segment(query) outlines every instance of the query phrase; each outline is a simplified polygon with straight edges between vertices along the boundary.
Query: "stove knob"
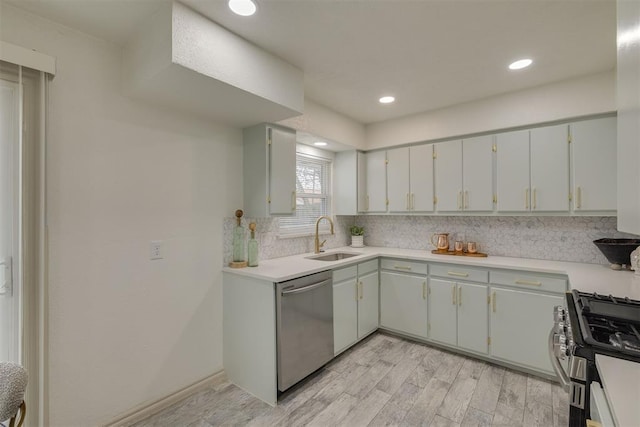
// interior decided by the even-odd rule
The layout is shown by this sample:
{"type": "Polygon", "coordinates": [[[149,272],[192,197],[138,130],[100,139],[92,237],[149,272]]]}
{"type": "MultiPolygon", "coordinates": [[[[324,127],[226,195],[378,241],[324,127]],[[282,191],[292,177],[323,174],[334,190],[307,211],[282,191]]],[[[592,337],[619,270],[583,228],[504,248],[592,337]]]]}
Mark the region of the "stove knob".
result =
{"type": "Polygon", "coordinates": [[[554,321],[557,322],[561,321],[565,321],[566,317],[566,312],[563,306],[556,306],[554,309],[554,321]]]}
{"type": "Polygon", "coordinates": [[[565,333],[565,323],[562,321],[556,321],[554,325],[554,331],[556,334],[560,334],[564,335],[565,333]]]}
{"type": "Polygon", "coordinates": [[[556,356],[559,360],[563,360],[566,358],[567,354],[567,346],[564,344],[557,343],[559,344],[554,344],[554,352],[556,356]]]}
{"type": "Polygon", "coordinates": [[[565,344],[566,346],[567,342],[567,337],[563,335],[558,334],[554,334],[554,345],[565,344]]]}

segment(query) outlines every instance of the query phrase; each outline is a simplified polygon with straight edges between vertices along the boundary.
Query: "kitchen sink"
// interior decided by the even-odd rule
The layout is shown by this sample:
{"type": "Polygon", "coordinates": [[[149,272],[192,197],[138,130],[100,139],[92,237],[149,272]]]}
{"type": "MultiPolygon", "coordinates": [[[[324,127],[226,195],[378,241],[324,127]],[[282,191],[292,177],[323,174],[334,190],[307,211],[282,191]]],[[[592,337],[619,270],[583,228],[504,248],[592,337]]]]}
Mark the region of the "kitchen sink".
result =
{"type": "Polygon", "coordinates": [[[345,259],[360,255],[362,253],[350,252],[334,252],[330,253],[307,257],[307,259],[317,260],[322,261],[336,261],[345,259]]]}

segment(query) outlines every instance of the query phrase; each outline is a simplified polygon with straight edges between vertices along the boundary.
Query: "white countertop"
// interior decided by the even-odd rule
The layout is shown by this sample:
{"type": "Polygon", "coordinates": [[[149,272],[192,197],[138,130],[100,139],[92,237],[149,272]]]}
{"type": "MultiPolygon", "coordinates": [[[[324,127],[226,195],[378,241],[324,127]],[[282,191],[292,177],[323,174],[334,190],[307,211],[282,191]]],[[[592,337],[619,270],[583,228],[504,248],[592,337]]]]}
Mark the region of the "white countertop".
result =
{"type": "MultiPolygon", "coordinates": [[[[490,255],[486,258],[438,255],[426,250],[417,250],[380,247],[371,247],[357,248],[346,247],[329,250],[325,253],[340,252],[356,252],[361,255],[338,261],[319,261],[307,258],[315,254],[309,253],[261,261],[259,267],[238,269],[224,268],[223,271],[269,281],[278,282],[321,271],[348,266],[379,257],[395,257],[410,260],[472,265],[491,268],[516,269],[544,273],[568,275],[570,289],[572,289],[640,300],[640,277],[629,271],[615,271],[605,265],[601,265],[494,256],[490,255]]],[[[601,374],[607,395],[613,407],[614,416],[619,420],[618,427],[640,426],[640,364],[599,355],[601,374]]]]}
{"type": "Polygon", "coordinates": [[[633,362],[596,354],[596,364],[602,379],[606,397],[610,404],[614,419],[617,427],[638,427],[640,424],[640,364],[633,362]]]}
{"type": "Polygon", "coordinates": [[[286,281],[300,276],[350,265],[381,256],[403,258],[401,259],[472,265],[491,268],[518,269],[536,272],[568,275],[570,288],[586,292],[596,292],[640,300],[640,277],[629,271],[615,271],[604,265],[589,264],[494,256],[490,255],[486,258],[439,255],[426,250],[402,249],[379,247],[370,247],[358,248],[344,247],[327,251],[326,253],[339,252],[356,252],[362,255],[338,261],[320,261],[308,259],[313,253],[303,254],[261,261],[258,267],[238,269],[224,268],[223,271],[275,282],[286,281]]]}

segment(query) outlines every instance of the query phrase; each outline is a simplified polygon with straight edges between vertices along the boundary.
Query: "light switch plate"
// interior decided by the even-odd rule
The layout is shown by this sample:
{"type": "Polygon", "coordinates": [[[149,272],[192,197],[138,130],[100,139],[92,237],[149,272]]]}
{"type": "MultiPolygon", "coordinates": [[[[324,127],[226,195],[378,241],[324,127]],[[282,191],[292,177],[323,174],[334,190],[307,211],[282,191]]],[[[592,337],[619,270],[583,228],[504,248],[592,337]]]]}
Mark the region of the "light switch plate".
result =
{"type": "Polygon", "coordinates": [[[163,258],[163,254],[162,241],[156,240],[158,241],[150,241],[150,260],[164,259],[163,258]]]}

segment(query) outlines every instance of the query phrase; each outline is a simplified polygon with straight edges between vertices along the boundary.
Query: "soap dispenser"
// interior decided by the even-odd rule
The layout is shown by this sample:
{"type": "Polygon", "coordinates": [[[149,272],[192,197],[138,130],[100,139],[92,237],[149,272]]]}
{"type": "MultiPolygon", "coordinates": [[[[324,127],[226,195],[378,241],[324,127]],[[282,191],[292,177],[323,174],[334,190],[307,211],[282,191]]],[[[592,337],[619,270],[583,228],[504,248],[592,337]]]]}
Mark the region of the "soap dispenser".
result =
{"type": "Polygon", "coordinates": [[[252,221],[249,225],[250,233],[250,238],[248,242],[248,267],[258,267],[258,243],[255,237],[256,223],[252,221]]]}

